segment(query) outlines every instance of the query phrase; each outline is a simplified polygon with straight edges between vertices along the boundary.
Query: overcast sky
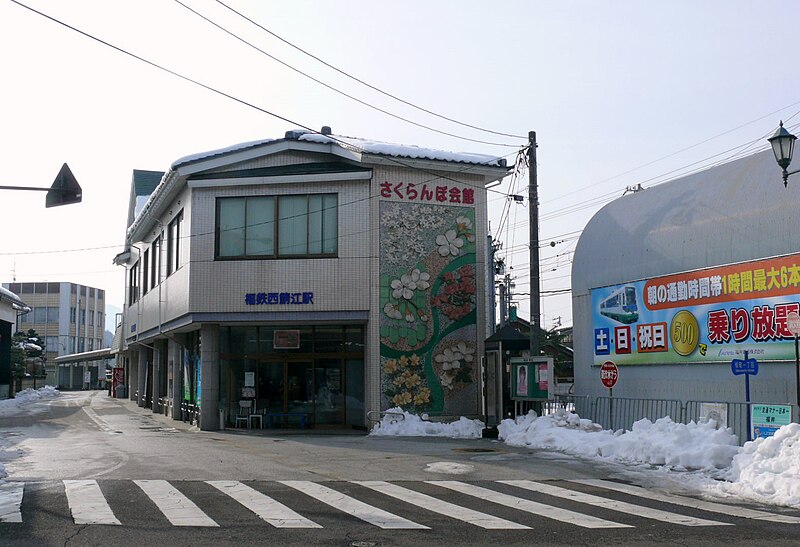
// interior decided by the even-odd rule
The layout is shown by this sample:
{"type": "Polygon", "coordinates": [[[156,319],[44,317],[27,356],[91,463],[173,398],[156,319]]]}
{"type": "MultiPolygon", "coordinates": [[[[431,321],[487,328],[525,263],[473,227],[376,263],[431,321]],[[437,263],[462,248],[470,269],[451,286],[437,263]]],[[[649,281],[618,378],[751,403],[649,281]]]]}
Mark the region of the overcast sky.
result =
{"type": "MultiPolygon", "coordinates": [[[[232,7],[275,34],[345,72],[399,98],[462,123],[523,138],[483,132],[427,114],[359,84],[297,51],[213,0],[181,0],[185,4],[255,46],[336,89],[404,119],[464,138],[451,137],[386,115],[308,79],[217,28],[175,1],[25,0],[23,4],[119,48],[241,100],[235,101],[169,74],[7,0],[0,0],[0,158],[3,166],[0,185],[50,186],[62,163],[67,162],[85,191],[82,204],[45,210],[43,192],[0,191],[0,281],[69,281],[106,289],[107,304],[122,308],[124,272],[111,261],[122,248],[132,169],[165,170],[180,156],[263,138],[281,137],[288,128],[331,126],[336,134],[428,147],[514,157],[530,130],[537,131],[541,212],[540,233],[544,245],[542,273],[544,291],[569,289],[571,255],[581,229],[601,205],[639,182],[646,187],[705,166],[762,149],[781,118],[800,124],[800,91],[790,24],[800,15],[800,3],[771,1],[530,1],[486,2],[477,0],[368,2],[224,0],[232,7]]],[[[529,315],[528,206],[516,203],[503,221],[505,194],[528,195],[526,177],[514,188],[511,179],[490,194],[490,222],[515,281],[523,318],[529,315]]],[[[544,296],[542,326],[572,323],[571,300],[566,296],[544,296]]],[[[774,180],[764,183],[781,184],[777,166],[774,180]]]]}

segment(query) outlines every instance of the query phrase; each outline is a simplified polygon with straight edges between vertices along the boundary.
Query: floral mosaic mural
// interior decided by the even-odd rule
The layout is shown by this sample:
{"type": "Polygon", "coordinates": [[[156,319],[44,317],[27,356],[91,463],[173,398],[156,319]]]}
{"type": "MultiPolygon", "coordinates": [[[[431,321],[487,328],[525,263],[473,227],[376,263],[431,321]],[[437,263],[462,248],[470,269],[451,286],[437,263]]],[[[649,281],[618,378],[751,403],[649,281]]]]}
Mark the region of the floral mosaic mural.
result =
{"type": "Polygon", "coordinates": [[[381,318],[380,322],[383,408],[398,406],[408,411],[453,414],[474,413],[477,399],[477,386],[475,379],[477,372],[477,306],[475,213],[473,208],[401,203],[385,201],[380,206],[381,263],[381,318]]]}

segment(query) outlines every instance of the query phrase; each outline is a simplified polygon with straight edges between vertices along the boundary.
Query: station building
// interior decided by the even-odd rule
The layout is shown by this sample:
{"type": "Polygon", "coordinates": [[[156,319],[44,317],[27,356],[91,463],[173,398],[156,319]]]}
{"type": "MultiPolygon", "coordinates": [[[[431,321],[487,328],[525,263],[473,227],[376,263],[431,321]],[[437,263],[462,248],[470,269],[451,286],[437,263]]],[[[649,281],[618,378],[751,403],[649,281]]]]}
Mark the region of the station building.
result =
{"type": "Polygon", "coordinates": [[[750,377],[751,402],[795,404],[798,400],[795,376],[795,338],[789,329],[788,319],[800,309],[800,249],[798,205],[800,201],[800,180],[791,180],[785,189],[773,153],[769,150],[618,198],[601,209],[586,226],[575,250],[572,274],[575,394],[599,397],[610,395],[600,380],[600,366],[608,360],[616,364],[620,375],[613,389],[613,397],[699,401],[741,402],[745,401],[745,377],[734,373],[734,360],[756,359],[760,369],[750,377]]]}
{"type": "Polygon", "coordinates": [[[182,409],[198,409],[201,429],[268,423],[276,426],[367,427],[369,413],[395,407],[435,414],[476,415],[480,410],[480,358],[486,333],[487,188],[509,173],[504,160],[490,156],[449,152],[336,136],[324,127],[322,132],[290,131],[282,138],[246,143],[178,159],[166,172],[134,171],[124,249],[114,260],[126,270],[126,301],[114,348],[125,374],[129,397],[180,419],[182,409]],[[262,415],[258,421],[243,420],[242,413],[262,415]]]}

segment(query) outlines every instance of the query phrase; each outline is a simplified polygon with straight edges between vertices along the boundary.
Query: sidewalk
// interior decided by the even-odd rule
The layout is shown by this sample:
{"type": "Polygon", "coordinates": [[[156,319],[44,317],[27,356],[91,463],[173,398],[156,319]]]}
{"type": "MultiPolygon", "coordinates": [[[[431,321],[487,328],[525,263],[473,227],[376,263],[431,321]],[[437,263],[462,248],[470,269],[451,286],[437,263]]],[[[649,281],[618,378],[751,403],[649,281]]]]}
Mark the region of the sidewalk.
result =
{"type": "MultiPolygon", "coordinates": [[[[263,428],[239,428],[227,427],[223,429],[203,432],[207,433],[261,436],[295,436],[299,435],[318,436],[366,436],[368,431],[349,428],[308,428],[304,429],[292,428],[276,428],[268,429],[265,424],[263,428]]],[[[112,400],[117,401],[130,411],[153,419],[167,427],[189,432],[201,432],[200,428],[192,423],[174,419],[161,413],[155,412],[148,408],[139,407],[135,401],[125,398],[116,399],[108,397],[112,400]]],[[[106,394],[98,396],[109,396],[106,394]]]]}

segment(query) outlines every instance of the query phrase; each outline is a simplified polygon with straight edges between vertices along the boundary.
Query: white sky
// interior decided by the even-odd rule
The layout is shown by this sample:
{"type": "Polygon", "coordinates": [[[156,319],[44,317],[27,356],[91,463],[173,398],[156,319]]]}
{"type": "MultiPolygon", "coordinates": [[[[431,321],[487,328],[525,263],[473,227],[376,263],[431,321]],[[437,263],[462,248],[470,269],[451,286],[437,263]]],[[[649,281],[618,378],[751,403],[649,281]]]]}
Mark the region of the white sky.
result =
{"type": "MultiPolygon", "coordinates": [[[[577,233],[605,200],[638,183],[648,186],[740,152],[761,149],[779,121],[800,112],[800,77],[789,65],[794,57],[780,49],[791,37],[788,22],[800,15],[800,4],[774,1],[641,2],[637,1],[510,1],[498,4],[477,1],[325,2],[269,2],[229,0],[229,4],[270,30],[341,69],[399,97],[465,123],[517,135],[537,131],[542,243],[565,241],[542,250],[544,291],[570,287],[570,259],[577,233]]],[[[176,78],[63,27],[8,0],[0,2],[0,71],[0,158],[3,164],[2,185],[49,186],[65,160],[84,189],[83,204],[45,210],[43,192],[0,191],[0,282],[10,282],[14,270],[18,281],[70,281],[106,289],[108,305],[122,307],[123,271],[110,263],[123,241],[132,169],[165,170],[179,157],[240,142],[277,137],[295,126],[176,78]]],[[[25,0],[26,4],[122,48],[300,124],[316,129],[328,124],[338,134],[447,150],[513,156],[515,149],[458,140],[399,121],[354,102],[295,73],[227,35],[175,2],[146,0],[132,2],[25,0]]],[[[478,132],[419,112],[355,83],[304,56],[210,0],[185,0],[186,4],[278,58],[363,101],[440,130],[480,140],[520,145],[526,141],[478,132]]],[[[528,208],[515,204],[500,236],[518,293],[529,293],[528,208]]],[[[544,297],[542,326],[550,327],[557,316],[571,324],[570,296],[544,297]]],[[[491,193],[490,218],[494,234],[500,230],[503,195],[491,193]]],[[[522,317],[528,317],[527,296],[520,296],[522,317]]],[[[527,178],[512,193],[527,194],[527,178]]]]}

